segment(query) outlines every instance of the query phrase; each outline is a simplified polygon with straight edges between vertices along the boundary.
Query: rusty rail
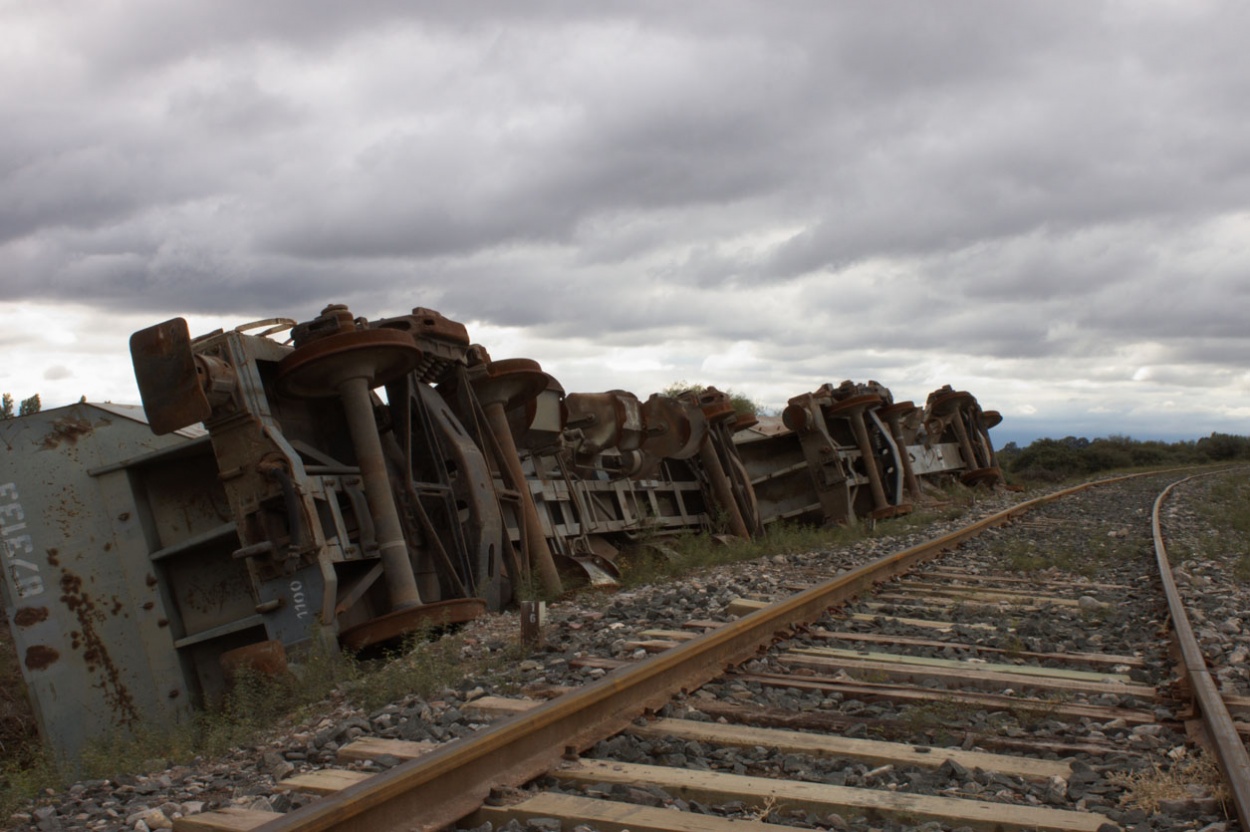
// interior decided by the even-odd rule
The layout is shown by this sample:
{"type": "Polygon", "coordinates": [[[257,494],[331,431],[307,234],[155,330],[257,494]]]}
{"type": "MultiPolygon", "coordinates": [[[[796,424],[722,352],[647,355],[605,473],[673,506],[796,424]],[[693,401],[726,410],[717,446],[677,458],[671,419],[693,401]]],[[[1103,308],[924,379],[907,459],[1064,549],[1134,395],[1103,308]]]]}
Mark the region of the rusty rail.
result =
{"type": "Polygon", "coordinates": [[[1216,472],[1210,472],[1181,479],[1169,485],[1157,498],[1152,513],[1152,525],[1156,558],[1185,675],[1202,718],[1202,722],[1228,786],[1239,822],[1244,829],[1250,824],[1250,758],[1206,664],[1172,575],[1161,527],[1160,516],[1162,505],[1175,487],[1190,480],[1216,472]]]}
{"type": "Polygon", "coordinates": [[[624,668],[467,739],[443,747],[430,754],[401,765],[257,828],[255,832],[303,832],[406,829],[434,830],[455,822],[477,808],[495,786],[516,786],[545,772],[564,755],[572,755],[623,729],[634,718],[665,703],[676,691],[693,689],[716,677],[728,666],[747,660],[784,630],[815,620],[828,608],[846,601],[878,582],[900,575],[919,563],[931,560],[987,529],[1005,523],[1037,507],[1098,485],[1161,473],[1151,472],[1093,481],[1023,502],[961,529],[867,564],[632,666],[624,668]]]}

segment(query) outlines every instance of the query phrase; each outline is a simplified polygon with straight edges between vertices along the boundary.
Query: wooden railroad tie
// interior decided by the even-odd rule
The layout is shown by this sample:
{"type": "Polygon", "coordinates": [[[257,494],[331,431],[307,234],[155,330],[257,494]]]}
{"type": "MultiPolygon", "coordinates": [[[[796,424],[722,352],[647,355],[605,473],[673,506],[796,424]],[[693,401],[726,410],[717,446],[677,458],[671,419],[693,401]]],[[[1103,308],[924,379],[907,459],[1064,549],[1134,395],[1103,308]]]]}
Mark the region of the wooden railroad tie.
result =
{"type": "MultiPolygon", "coordinates": [[[[867,789],[647,765],[585,759],[552,773],[553,777],[573,783],[597,783],[658,786],[674,796],[711,803],[742,801],[750,805],[800,809],[825,814],[833,811],[866,812],[908,820],[943,820],[953,825],[985,830],[1031,828],[1056,832],[1094,832],[1110,819],[1101,814],[867,789]]],[[[633,826],[629,829],[683,830],[688,814],[667,809],[653,810],[675,816],[664,825],[648,827],[633,826]]],[[[523,805],[501,808],[494,818],[538,816],[522,814],[528,810],[523,805]]],[[[741,822],[721,819],[723,825],[707,828],[729,832],[741,822]]],[[[585,815],[568,815],[569,820],[580,819],[589,824],[599,825],[585,815]]],[[[605,830],[625,827],[604,826],[605,830]]]]}
{"type": "Polygon", "coordinates": [[[979,575],[956,571],[937,569],[929,569],[913,573],[924,578],[937,578],[959,582],[1027,585],[1031,587],[1044,586],[1060,589],[1071,589],[1083,592],[1091,590],[1106,590],[1119,591],[1132,588],[1124,584],[1038,578],[1028,578],[1000,575],[979,575]]]}
{"type": "Polygon", "coordinates": [[[925,679],[935,679],[959,686],[995,689],[1008,688],[1030,688],[1040,690],[1126,695],[1149,701],[1157,698],[1156,690],[1150,686],[1112,681],[1093,681],[1089,677],[1106,678],[1106,674],[1012,665],[990,665],[959,662],[949,667],[950,660],[923,660],[919,657],[901,657],[886,653],[887,658],[872,659],[850,651],[842,651],[852,655],[841,655],[826,648],[801,648],[786,652],[779,657],[783,663],[821,670],[834,670],[880,676],[897,681],[918,682],[925,679]],[[899,661],[900,657],[914,661],[899,661]]]}
{"type": "Polygon", "coordinates": [[[998,710],[1013,710],[1052,714],[1058,717],[1075,719],[1086,718],[1100,722],[1121,718],[1132,724],[1146,724],[1156,721],[1151,710],[1068,702],[1061,698],[1043,699],[966,690],[944,690],[884,683],[859,682],[853,679],[783,674],[740,674],[735,677],[744,682],[751,681],[770,686],[803,690],[820,690],[835,691],[867,701],[882,700],[909,702],[942,702],[998,710]]]}
{"type": "MultiPolygon", "coordinates": [[[[1099,684],[1131,685],[1132,679],[1126,674],[1113,672],[1077,670],[1010,663],[995,663],[962,659],[953,659],[827,647],[793,648],[789,653],[805,655],[820,656],[857,661],[861,660],[926,667],[957,669],[963,672],[1011,674],[1052,679],[1064,679],[1099,684]]],[[[1142,695],[1154,696],[1154,688],[1143,688],[1142,695]]]]}
{"type": "Polygon", "coordinates": [[[1145,667],[1144,659],[1136,656],[1077,652],[1050,653],[1008,649],[980,645],[886,634],[848,631],[831,631],[817,628],[812,634],[819,638],[842,641],[930,647],[938,649],[950,648],[960,650],[1007,655],[1012,658],[1029,658],[1086,664],[1106,664],[1114,666],[1145,667]]]}

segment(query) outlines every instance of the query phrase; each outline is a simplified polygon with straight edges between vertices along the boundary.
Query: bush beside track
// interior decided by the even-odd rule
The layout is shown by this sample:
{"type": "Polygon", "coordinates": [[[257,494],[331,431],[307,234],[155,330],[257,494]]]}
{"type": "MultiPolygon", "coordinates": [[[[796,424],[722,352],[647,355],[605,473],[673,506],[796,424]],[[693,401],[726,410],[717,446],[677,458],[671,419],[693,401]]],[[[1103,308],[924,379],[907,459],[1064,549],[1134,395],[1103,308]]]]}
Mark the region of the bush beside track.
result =
{"type": "Polygon", "coordinates": [[[1199,440],[1168,443],[1157,441],[1138,441],[1126,436],[1089,439],[1070,436],[1060,439],[1045,438],[1036,440],[1022,450],[1013,441],[998,451],[999,464],[1014,482],[1054,483],[1086,477],[1106,472],[1139,468],[1166,467],[1250,460],[1250,437],[1213,433],[1199,440]]]}

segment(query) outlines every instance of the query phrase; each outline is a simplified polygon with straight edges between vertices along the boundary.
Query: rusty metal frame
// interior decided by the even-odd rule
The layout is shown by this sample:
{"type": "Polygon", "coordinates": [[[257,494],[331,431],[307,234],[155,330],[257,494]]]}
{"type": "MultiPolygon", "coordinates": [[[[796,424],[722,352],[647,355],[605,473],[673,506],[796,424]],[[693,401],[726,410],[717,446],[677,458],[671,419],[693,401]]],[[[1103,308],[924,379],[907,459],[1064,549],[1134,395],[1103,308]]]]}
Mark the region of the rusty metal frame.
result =
{"type": "Polygon", "coordinates": [[[233,525],[223,521],[217,497],[187,482],[185,474],[212,456],[205,436],[182,428],[161,436],[154,435],[138,407],[79,403],[0,423],[0,438],[10,451],[0,463],[0,602],[21,660],[20,668],[47,748],[58,761],[72,767],[101,725],[121,731],[146,719],[171,724],[191,720],[194,691],[173,638],[177,622],[159,575],[180,560],[234,547],[233,525]],[[193,492],[199,497],[175,515],[154,516],[155,500],[166,504],[193,492]]]}
{"type": "MultiPolygon", "coordinates": [[[[133,535],[130,525],[144,526],[139,562],[151,576],[140,611],[161,627],[126,664],[173,662],[183,677],[161,688],[182,709],[217,698],[229,680],[220,666],[255,648],[266,655],[341,639],[360,647],[449,611],[439,604],[459,603],[455,620],[509,603],[516,587],[537,578],[552,596],[560,593],[564,575],[608,584],[620,574],[612,560],[626,540],[719,529],[749,539],[781,513],[817,523],[855,522],[858,516],[885,517],[904,507],[899,460],[909,458],[920,421],[911,420],[895,438],[871,410],[893,398],[880,383],[829,385],[802,397],[810,416],[783,441],[751,446],[738,440],[758,420],[735,411],[730,396],[711,387],[641,400],[629,392],[569,393],[534,361],[516,358],[493,361],[461,324],[420,306],[407,315],[369,321],[334,303],[308,322],[273,318],[192,339],[182,317],[154,325],[131,336],[132,359],[152,428],[168,440],[137,443],[141,451],[185,440],[184,428],[202,419],[209,435],[197,447],[196,466],[153,488],[151,505],[118,505],[96,536],[133,535]],[[194,513],[170,501],[185,491],[192,501],[221,493],[213,520],[171,538],[159,529],[194,513]],[[267,337],[289,327],[289,344],[267,337]],[[372,391],[386,387],[386,405],[372,391]]],[[[944,388],[929,398],[955,405],[959,439],[943,471],[993,461],[981,414],[970,394],[944,388]]],[[[147,478],[178,462],[160,454],[148,464],[118,450],[92,487],[115,486],[126,499],[143,496],[147,478]]],[[[6,552],[26,547],[26,537],[0,521],[6,552]]],[[[117,552],[92,559],[90,569],[113,576],[117,552]]],[[[77,546],[73,523],[56,527],[64,546],[77,546]]],[[[65,484],[79,474],[62,465],[55,470],[65,484]]],[[[13,577],[16,596],[35,577],[13,577]]],[[[117,636],[119,656],[136,643],[117,636]]]]}

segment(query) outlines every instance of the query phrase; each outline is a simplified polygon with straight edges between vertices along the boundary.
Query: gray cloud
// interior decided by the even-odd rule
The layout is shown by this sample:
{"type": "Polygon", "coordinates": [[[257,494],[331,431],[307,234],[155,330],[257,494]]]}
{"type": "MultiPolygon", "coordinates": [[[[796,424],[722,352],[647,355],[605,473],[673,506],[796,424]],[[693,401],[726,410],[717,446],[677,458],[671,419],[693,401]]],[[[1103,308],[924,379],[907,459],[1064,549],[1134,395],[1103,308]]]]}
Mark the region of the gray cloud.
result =
{"type": "Polygon", "coordinates": [[[699,5],[646,2],[608,9],[567,2],[461,4],[236,2],[170,4],[128,0],[83,8],[49,4],[7,6],[0,19],[16,46],[0,58],[6,77],[23,79],[0,97],[0,269],[7,303],[83,304],[110,312],[309,316],[333,300],[375,316],[422,304],[485,327],[521,327],[538,350],[573,343],[615,355],[670,350],[659,371],[714,368],[766,389],[858,372],[919,382],[946,371],[1004,397],[1005,409],[1042,407],[1027,379],[1124,379],[1133,418],[1146,418],[1148,397],[1205,384],[1244,410],[1246,337],[1238,312],[1250,293],[1250,128],[1239,112],[1250,91],[1250,63],[1241,40],[1250,12],[1239,6],[894,2],[861,7],[802,2],[699,5]]]}

